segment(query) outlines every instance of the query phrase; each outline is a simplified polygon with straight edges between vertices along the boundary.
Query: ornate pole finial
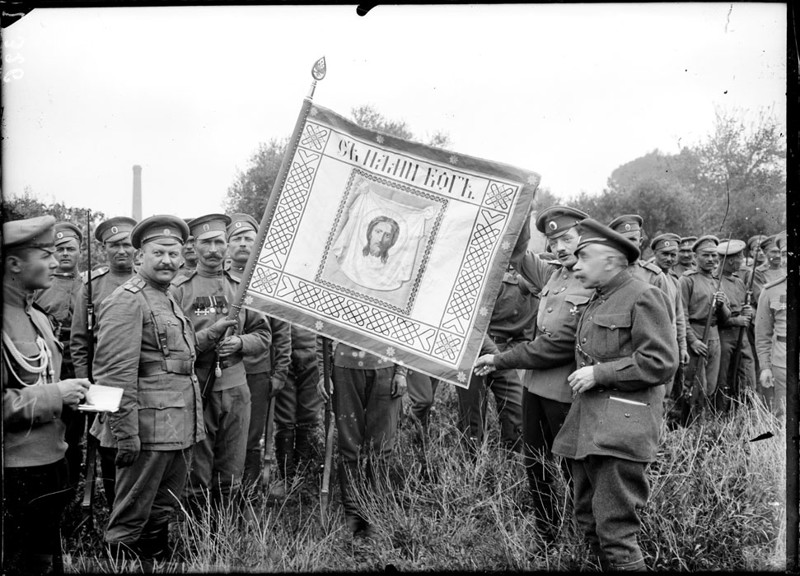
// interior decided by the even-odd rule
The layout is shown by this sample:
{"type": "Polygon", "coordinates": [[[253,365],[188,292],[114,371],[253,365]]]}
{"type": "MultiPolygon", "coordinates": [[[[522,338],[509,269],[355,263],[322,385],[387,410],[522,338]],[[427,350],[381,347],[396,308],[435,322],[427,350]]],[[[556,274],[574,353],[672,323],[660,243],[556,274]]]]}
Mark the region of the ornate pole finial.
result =
{"type": "Polygon", "coordinates": [[[314,66],[312,67],[311,74],[314,80],[311,86],[309,94],[307,98],[312,100],[317,82],[318,81],[324,79],[327,70],[325,57],[323,56],[315,62],[314,66]]]}

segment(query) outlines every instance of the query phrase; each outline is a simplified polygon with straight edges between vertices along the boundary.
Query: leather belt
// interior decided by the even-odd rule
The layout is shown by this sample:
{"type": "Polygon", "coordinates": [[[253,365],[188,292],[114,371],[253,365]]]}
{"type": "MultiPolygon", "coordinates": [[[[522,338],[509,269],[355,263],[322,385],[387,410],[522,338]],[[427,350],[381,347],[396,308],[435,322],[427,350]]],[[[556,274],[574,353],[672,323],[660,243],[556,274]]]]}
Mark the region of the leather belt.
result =
{"type": "Polygon", "coordinates": [[[777,342],[786,343],[786,336],[784,336],[776,335],[776,338],[777,342]]]}
{"type": "Polygon", "coordinates": [[[526,339],[521,336],[510,336],[503,334],[494,333],[488,332],[487,334],[493,342],[497,343],[501,343],[505,344],[517,341],[523,341],[526,339]]]}
{"type": "MultiPolygon", "coordinates": [[[[225,369],[236,365],[242,362],[242,356],[237,356],[232,359],[228,358],[220,359],[220,368],[225,369]]],[[[199,362],[195,364],[195,367],[198,372],[201,372],[210,368],[212,369],[216,367],[216,361],[212,362],[199,362]]]]}
{"type": "MultiPolygon", "coordinates": [[[[705,320],[690,320],[690,324],[697,325],[702,327],[705,326],[705,320]]],[[[716,319],[712,319],[712,321],[710,325],[710,327],[714,327],[718,324],[716,324],[716,319]]]]}
{"type": "Polygon", "coordinates": [[[183,360],[163,359],[159,361],[139,363],[139,377],[151,376],[168,373],[184,375],[190,375],[194,373],[193,366],[193,362],[189,360],[183,360]]]}

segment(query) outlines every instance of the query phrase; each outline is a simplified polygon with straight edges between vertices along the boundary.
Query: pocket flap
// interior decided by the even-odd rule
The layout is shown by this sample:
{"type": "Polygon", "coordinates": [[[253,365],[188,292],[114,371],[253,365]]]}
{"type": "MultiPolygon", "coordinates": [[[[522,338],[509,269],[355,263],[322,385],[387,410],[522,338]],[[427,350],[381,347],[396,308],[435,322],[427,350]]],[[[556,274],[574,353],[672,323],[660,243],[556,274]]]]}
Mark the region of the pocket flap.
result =
{"type": "Polygon", "coordinates": [[[575,293],[570,295],[566,295],[565,298],[567,302],[576,306],[579,306],[587,304],[589,300],[589,296],[576,295],[575,293]]]}
{"type": "Polygon", "coordinates": [[[594,323],[600,326],[613,330],[620,328],[631,328],[631,318],[629,314],[595,314],[593,318],[594,323]]]}
{"type": "Polygon", "coordinates": [[[179,407],[185,407],[186,405],[183,393],[179,391],[169,390],[171,391],[139,391],[139,408],[159,409],[179,407]]]}

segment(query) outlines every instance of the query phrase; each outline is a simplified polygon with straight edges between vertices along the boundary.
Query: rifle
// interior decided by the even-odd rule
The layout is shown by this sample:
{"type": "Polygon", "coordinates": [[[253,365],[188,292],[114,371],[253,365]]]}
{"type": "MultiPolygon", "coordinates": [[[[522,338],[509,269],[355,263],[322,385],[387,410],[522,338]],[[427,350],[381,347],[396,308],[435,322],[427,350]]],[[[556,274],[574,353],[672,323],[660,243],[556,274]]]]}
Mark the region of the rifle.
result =
{"type": "MultiPolygon", "coordinates": [[[[705,391],[704,391],[698,375],[705,371],[706,356],[700,355],[692,355],[684,376],[684,383],[682,396],[683,404],[681,410],[681,422],[684,426],[689,422],[693,408],[691,399],[696,388],[705,400],[705,391]]],[[[707,341],[712,321],[717,308],[717,301],[715,300],[709,308],[700,340],[703,344],[707,345],[707,341]]],[[[719,276],[717,280],[717,285],[715,289],[715,293],[720,291],[722,276],[722,272],[727,254],[725,254],[719,269],[719,276]]],[[[693,329],[689,325],[688,329],[693,329]]]]}
{"type": "MultiPolygon", "coordinates": [[[[740,326],[738,334],[732,362],[733,368],[732,374],[733,374],[732,394],[733,398],[739,399],[740,394],[738,373],[741,361],[742,348],[744,333],[748,326],[740,326]]],[[[752,305],[753,287],[757,258],[754,257],[744,301],[744,307],[752,305]]]]}
{"type": "Polygon", "coordinates": [[[333,442],[335,419],[333,415],[330,358],[328,354],[328,349],[330,346],[330,339],[326,337],[322,337],[323,357],[323,374],[325,387],[328,392],[328,397],[326,401],[325,414],[325,427],[326,431],[325,448],[325,456],[322,483],[320,494],[320,511],[322,524],[325,525],[327,520],[327,511],[329,496],[329,488],[331,472],[333,451],[333,442]]]}
{"type": "MultiPolygon", "coordinates": [[[[85,481],[81,506],[83,520],[93,525],[94,487],[96,472],[96,457],[98,440],[91,435],[90,430],[97,416],[92,414],[92,418],[87,418],[86,438],[87,446],[85,470],[85,481]]],[[[88,379],[93,382],[92,369],[94,350],[94,308],[92,286],[91,235],[91,223],[90,210],[87,210],[87,293],[86,323],[88,335],[87,342],[87,361],[88,379]]]]}

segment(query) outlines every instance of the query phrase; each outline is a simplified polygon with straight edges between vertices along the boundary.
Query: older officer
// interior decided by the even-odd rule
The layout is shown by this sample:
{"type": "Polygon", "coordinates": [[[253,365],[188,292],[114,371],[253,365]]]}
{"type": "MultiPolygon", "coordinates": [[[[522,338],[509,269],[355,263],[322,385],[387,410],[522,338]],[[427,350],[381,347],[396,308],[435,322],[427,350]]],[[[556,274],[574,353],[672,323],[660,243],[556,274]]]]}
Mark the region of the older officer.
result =
{"type": "MultiPolygon", "coordinates": [[[[257,356],[244,356],[243,360],[251,399],[250,421],[248,430],[244,472],[244,483],[247,488],[257,486],[261,480],[261,469],[262,459],[260,441],[264,436],[269,400],[283,388],[287,379],[291,355],[291,332],[289,323],[268,317],[272,335],[272,342],[269,353],[257,356]]],[[[230,215],[231,221],[227,228],[228,244],[228,255],[232,261],[228,272],[241,281],[243,273],[252,252],[258,230],[258,223],[251,215],[240,213],[230,215]]]]}
{"type": "MultiPolygon", "coordinates": [[[[535,227],[546,236],[549,249],[556,255],[557,261],[546,260],[528,251],[516,252],[512,257],[522,276],[541,292],[537,315],[535,339],[499,354],[481,356],[476,363],[476,372],[483,373],[495,369],[526,368],[523,398],[523,433],[525,466],[537,516],[537,527],[544,538],[551,541],[555,538],[560,521],[554,486],[555,482],[546,459],[551,457],[551,447],[570,409],[572,394],[566,379],[575,368],[575,332],[580,312],[588,302],[593,290],[583,287],[572,273],[577,259],[574,253],[580,239],[577,226],[587,216],[584,212],[565,206],[553,206],[539,213],[535,227]]],[[[516,246],[527,246],[529,226],[525,226],[516,246]]],[[[565,476],[569,481],[570,475],[566,463],[562,461],[565,476]]]]}
{"type": "Polygon", "coordinates": [[[99,315],[98,345],[93,367],[94,380],[101,385],[123,388],[123,394],[119,410],[109,414],[105,425],[116,441],[117,449],[116,497],[105,536],[114,556],[127,549],[145,558],[166,559],[168,555],[168,521],[185,483],[193,445],[204,438],[201,401],[197,379],[193,372],[196,340],[192,325],[170,294],[170,283],[179,268],[183,241],[188,235],[188,226],[180,219],[166,214],[143,219],[131,232],[131,241],[134,247],[141,250],[142,262],[136,274],[107,298],[99,315]]]}
{"type": "MultiPolygon", "coordinates": [[[[34,300],[54,322],[56,335],[63,348],[62,364],[60,377],[64,379],[73,378],[75,374],[70,355],[70,332],[75,298],[81,286],[81,282],[77,268],[83,236],[79,227],[70,222],[56,222],[54,227],[56,255],[58,266],[54,274],[53,282],[50,287],[37,292],[34,300]]],[[[68,447],[66,456],[69,468],[70,486],[76,488],[80,476],[82,456],[81,442],[86,426],[86,419],[83,412],[65,411],[61,414],[66,426],[66,439],[68,447]]]]}
{"type": "MultiPolygon", "coordinates": [[[[780,415],[785,414],[786,389],[786,321],[787,299],[787,277],[785,273],[781,278],[764,286],[759,297],[755,323],[755,345],[759,358],[761,370],[759,378],[763,393],[772,411],[780,415]]],[[[787,252],[786,237],[784,236],[777,240],[783,262],[785,265],[787,252]]]]}
{"type": "Polygon", "coordinates": [[[720,258],[716,250],[719,243],[718,238],[712,235],[703,235],[693,245],[696,261],[696,270],[687,272],[680,278],[681,298],[688,323],[686,333],[690,354],[690,363],[686,371],[684,385],[691,390],[690,406],[695,415],[700,416],[715,392],[719,373],[720,351],[718,324],[724,324],[730,315],[730,311],[725,301],[724,293],[718,289],[720,283],[715,273],[720,258]],[[710,314],[711,320],[704,340],[703,333],[710,314]]]}
{"type": "Polygon", "coordinates": [[[86,378],[60,380],[61,353],[46,315],[33,301],[34,291],[50,288],[56,267],[53,225],[55,220],[51,215],[32,218],[3,224],[3,317],[2,340],[3,432],[3,572],[33,574],[62,571],[59,524],[64,506],[68,471],[64,457],[67,448],[61,416],[64,411],[77,408],[90,384],[86,378]]]}
{"type": "Polygon", "coordinates": [[[737,390],[742,394],[742,388],[736,387],[734,379],[738,379],[742,386],[755,389],[755,372],[750,345],[746,330],[751,323],[754,313],[753,308],[749,305],[745,306],[746,287],[739,276],[739,272],[744,255],[745,243],[740,240],[724,240],[717,247],[717,254],[726,258],[717,271],[717,275],[722,274],[720,288],[725,294],[730,312],[730,317],[718,327],[720,342],[720,364],[715,401],[715,407],[723,411],[728,409],[731,395],[737,390]],[[733,374],[734,357],[740,332],[742,336],[738,374],[733,374]]]}
{"type": "Polygon", "coordinates": [[[223,269],[227,249],[226,234],[230,218],[222,214],[209,214],[191,220],[190,232],[195,236],[198,259],[198,268],[187,276],[178,277],[173,281],[175,298],[197,331],[199,344],[204,352],[197,357],[196,371],[204,397],[204,416],[207,438],[195,445],[187,492],[192,498],[190,505],[194,506],[202,503],[209,491],[223,504],[237,493],[240,488],[244,469],[251,400],[243,360],[244,356],[257,357],[268,354],[271,341],[270,325],[263,314],[250,310],[242,310],[234,334],[225,337],[208,351],[201,334],[203,330],[227,315],[235,301],[239,280],[223,269]]]}
{"type": "Polygon", "coordinates": [[[695,268],[694,252],[692,248],[694,244],[697,240],[697,236],[687,236],[680,239],[678,254],[678,261],[673,267],[673,271],[679,278],[687,271],[696,269],[695,268]]]}
{"type": "MultiPolygon", "coordinates": [[[[97,328],[96,319],[103,301],[118,287],[132,277],[135,250],[130,240],[130,232],[137,223],[134,219],[127,217],[114,217],[102,222],[95,230],[95,238],[102,243],[103,249],[108,265],[91,271],[91,285],[94,322],[93,333],[89,332],[88,317],[88,274],[84,274],[81,288],[76,296],[72,320],[70,348],[76,377],[88,377],[90,373],[89,338],[96,338],[97,328]]],[[[110,510],[114,501],[115,485],[115,446],[113,436],[103,432],[104,413],[95,418],[89,433],[98,439],[102,474],[107,506],[110,510]]]]}
{"type": "Polygon", "coordinates": [[[639,249],[621,235],[593,220],[587,219],[581,222],[581,238],[576,251],[575,277],[587,288],[594,289],[594,296],[582,313],[576,333],[576,361],[580,367],[567,378],[575,398],[565,422],[554,442],[553,451],[571,460],[574,483],[575,518],[593,552],[599,556],[602,568],[616,570],[644,570],[644,560],[637,541],[640,523],[637,509],[646,505],[650,494],[645,466],[655,458],[663,412],[664,384],[672,380],[678,363],[678,347],[670,326],[669,315],[671,303],[664,292],[633,277],[629,269],[639,258],[639,249]]]}

